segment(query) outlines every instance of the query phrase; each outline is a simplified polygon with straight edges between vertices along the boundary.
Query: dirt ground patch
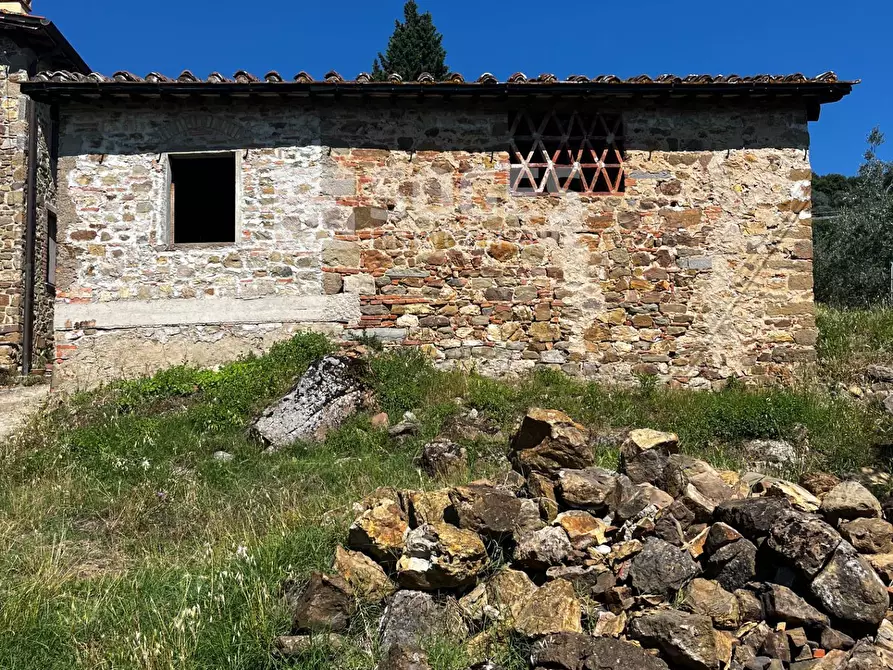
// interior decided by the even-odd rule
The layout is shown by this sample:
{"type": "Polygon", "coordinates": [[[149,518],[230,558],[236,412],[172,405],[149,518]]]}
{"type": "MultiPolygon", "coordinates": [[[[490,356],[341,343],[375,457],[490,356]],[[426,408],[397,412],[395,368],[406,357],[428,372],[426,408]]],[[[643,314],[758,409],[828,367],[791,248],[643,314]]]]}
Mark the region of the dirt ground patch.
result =
{"type": "Polygon", "coordinates": [[[13,387],[0,390],[0,439],[10,436],[29,418],[41,408],[49,394],[49,385],[37,385],[25,387],[13,387]]]}

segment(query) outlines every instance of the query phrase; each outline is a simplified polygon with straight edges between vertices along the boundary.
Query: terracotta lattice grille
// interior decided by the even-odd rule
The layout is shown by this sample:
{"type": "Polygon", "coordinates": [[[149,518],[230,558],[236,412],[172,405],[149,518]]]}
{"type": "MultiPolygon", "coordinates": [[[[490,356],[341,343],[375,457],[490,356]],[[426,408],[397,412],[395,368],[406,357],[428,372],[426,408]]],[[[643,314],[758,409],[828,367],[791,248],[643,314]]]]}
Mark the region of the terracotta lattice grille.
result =
{"type": "Polygon", "coordinates": [[[517,195],[528,195],[574,192],[605,195],[623,193],[625,189],[623,158],[623,128],[621,115],[575,112],[565,113],[552,110],[543,112],[521,110],[510,114],[510,156],[511,160],[510,191],[517,195]]]}

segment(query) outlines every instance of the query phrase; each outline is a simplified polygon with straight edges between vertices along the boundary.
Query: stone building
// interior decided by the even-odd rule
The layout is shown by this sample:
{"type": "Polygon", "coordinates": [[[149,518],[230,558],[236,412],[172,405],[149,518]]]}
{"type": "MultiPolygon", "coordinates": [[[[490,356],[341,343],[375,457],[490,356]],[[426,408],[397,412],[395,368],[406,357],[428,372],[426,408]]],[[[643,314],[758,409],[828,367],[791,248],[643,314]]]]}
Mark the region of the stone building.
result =
{"type": "Polygon", "coordinates": [[[418,347],[439,364],[470,366],[497,375],[544,365],[603,380],[629,382],[642,373],[694,388],[718,387],[727,379],[784,380],[815,356],[808,122],[818,120],[821,105],[839,100],[854,86],[833,76],[682,77],[526,77],[434,80],[373,82],[364,74],[349,82],[333,71],[317,82],[304,72],[289,81],[277,74],[168,78],[155,72],[143,78],[122,71],[109,78],[70,66],[38,74],[20,88],[52,121],[54,178],[44,192],[52,202],[58,243],[55,271],[55,380],[62,385],[88,386],[119,376],[137,376],[174,363],[218,364],[310,327],[347,340],[366,333],[387,343],[418,347]]]}
{"type": "Polygon", "coordinates": [[[31,0],[18,2],[0,1],[0,377],[21,372],[41,371],[54,360],[53,291],[52,264],[48,262],[55,214],[53,128],[57,126],[50,106],[30,101],[20,90],[20,84],[44,69],[67,68],[79,73],[88,73],[90,69],[51,21],[28,14],[31,0]]]}

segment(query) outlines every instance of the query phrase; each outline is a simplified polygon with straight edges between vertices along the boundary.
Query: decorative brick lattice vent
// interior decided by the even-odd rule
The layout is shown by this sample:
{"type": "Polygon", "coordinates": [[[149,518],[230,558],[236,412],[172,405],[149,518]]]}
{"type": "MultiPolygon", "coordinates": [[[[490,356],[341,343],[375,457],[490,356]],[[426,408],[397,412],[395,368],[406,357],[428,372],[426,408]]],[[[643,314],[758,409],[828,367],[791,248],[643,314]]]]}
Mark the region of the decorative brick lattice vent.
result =
{"type": "Polygon", "coordinates": [[[625,189],[623,161],[623,128],[621,115],[605,115],[594,113],[522,110],[510,114],[511,192],[516,195],[529,195],[572,192],[603,195],[623,193],[625,189]]]}

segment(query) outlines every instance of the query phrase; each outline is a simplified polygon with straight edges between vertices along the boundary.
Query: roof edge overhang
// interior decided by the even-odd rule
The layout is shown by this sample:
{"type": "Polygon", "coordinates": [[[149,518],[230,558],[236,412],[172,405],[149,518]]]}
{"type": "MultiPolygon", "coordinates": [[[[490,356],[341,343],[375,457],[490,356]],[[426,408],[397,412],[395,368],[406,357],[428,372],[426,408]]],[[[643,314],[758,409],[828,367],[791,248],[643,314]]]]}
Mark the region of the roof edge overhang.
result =
{"type": "Polygon", "coordinates": [[[84,74],[90,74],[90,68],[76,49],[53,22],[43,17],[28,15],[0,12],[0,33],[9,32],[16,34],[26,43],[32,44],[43,57],[53,59],[57,64],[69,67],[72,71],[84,74]]]}
{"type": "Polygon", "coordinates": [[[90,104],[104,100],[125,99],[143,100],[157,98],[168,100],[202,98],[286,98],[335,99],[358,98],[458,100],[487,101],[579,99],[629,99],[662,101],[689,99],[705,101],[801,101],[811,110],[810,116],[816,116],[820,105],[837,102],[850,93],[857,82],[751,83],[591,83],[559,82],[547,84],[519,83],[472,84],[436,83],[284,82],[237,82],[215,83],[205,82],[33,81],[22,84],[22,91],[38,101],[58,104],[71,103],[90,104]]]}

